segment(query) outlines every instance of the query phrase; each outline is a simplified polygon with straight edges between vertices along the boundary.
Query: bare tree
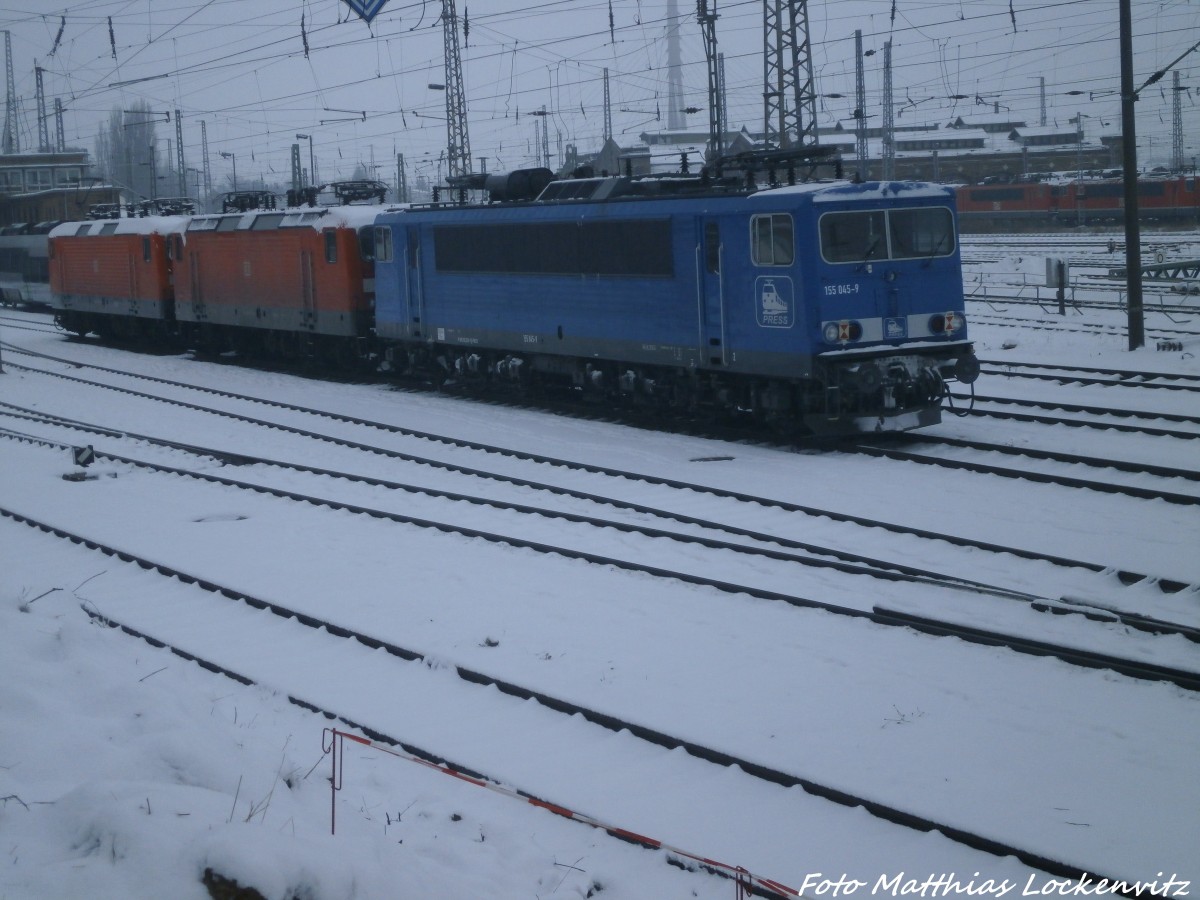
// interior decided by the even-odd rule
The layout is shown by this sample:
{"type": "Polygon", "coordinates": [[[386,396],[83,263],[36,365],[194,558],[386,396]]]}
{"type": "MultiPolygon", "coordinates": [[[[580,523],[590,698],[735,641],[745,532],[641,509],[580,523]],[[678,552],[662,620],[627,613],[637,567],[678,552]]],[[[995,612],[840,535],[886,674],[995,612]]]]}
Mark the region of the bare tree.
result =
{"type": "Polygon", "coordinates": [[[154,177],[166,174],[167,167],[157,151],[156,127],[160,114],[153,112],[145,101],[135,101],[130,109],[113,109],[107,123],[98,134],[95,154],[98,169],[109,182],[130,189],[144,198],[156,197],[160,192],[154,188],[154,177]]]}

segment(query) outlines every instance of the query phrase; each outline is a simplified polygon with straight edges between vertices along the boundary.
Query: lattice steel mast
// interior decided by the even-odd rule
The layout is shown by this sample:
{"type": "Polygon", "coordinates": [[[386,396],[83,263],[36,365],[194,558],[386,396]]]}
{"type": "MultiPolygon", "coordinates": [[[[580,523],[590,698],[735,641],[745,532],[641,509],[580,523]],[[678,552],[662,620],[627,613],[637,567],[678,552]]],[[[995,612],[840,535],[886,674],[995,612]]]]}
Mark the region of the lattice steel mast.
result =
{"type": "Polygon", "coordinates": [[[11,154],[20,152],[20,145],[17,122],[18,112],[18,102],[15,87],[15,82],[12,53],[11,33],[5,30],[6,74],[6,105],[2,153],[11,154]]]}
{"type": "Polygon", "coordinates": [[[206,121],[201,119],[201,145],[203,176],[203,181],[205,196],[205,202],[212,191],[211,172],[209,162],[209,152],[207,140],[206,121]]]}
{"type": "Polygon", "coordinates": [[[471,173],[472,165],[467,124],[465,95],[454,0],[442,0],[442,18],[444,41],[446,112],[447,126],[447,156],[449,177],[463,176],[471,173]]]}
{"type": "Polygon", "coordinates": [[[817,144],[815,83],[809,36],[807,0],[764,0],[764,140],[767,148],[785,148],[795,146],[812,146],[817,144]]]}
{"type": "Polygon", "coordinates": [[[38,151],[42,153],[49,153],[52,149],[50,143],[48,124],[48,118],[45,101],[43,78],[43,68],[35,64],[36,100],[38,135],[38,151]]]}
{"type": "Polygon", "coordinates": [[[724,153],[724,143],[725,131],[724,110],[720,100],[721,91],[719,62],[715,26],[718,16],[715,10],[715,0],[711,0],[713,10],[709,10],[709,0],[697,0],[697,19],[701,27],[707,65],[709,109],[709,138],[707,155],[709,160],[719,159],[724,153]]]}
{"type": "Polygon", "coordinates": [[[182,118],[180,110],[176,107],[175,112],[176,138],[176,166],[178,175],[179,197],[187,197],[186,172],[186,167],[182,129],[182,118]]]}
{"type": "Polygon", "coordinates": [[[604,114],[603,134],[605,142],[612,138],[612,122],[610,92],[609,71],[608,67],[603,69],[603,92],[604,114]]]}
{"type": "Polygon", "coordinates": [[[66,148],[63,115],[63,108],[61,98],[57,97],[54,99],[56,132],[56,148],[57,152],[64,152],[66,148]]]}
{"type": "Polygon", "coordinates": [[[884,81],[882,147],[883,179],[888,181],[895,179],[895,132],[892,73],[892,44],[890,40],[884,43],[884,81]]]}
{"type": "Polygon", "coordinates": [[[1184,167],[1184,144],[1180,92],[1181,94],[1180,72],[1176,69],[1173,74],[1172,119],[1172,170],[1177,173],[1182,172],[1184,167]]]}
{"type": "Polygon", "coordinates": [[[856,171],[860,180],[865,180],[868,172],[868,148],[866,130],[866,99],[861,30],[855,30],[856,79],[856,106],[854,111],[856,143],[856,171]]]}

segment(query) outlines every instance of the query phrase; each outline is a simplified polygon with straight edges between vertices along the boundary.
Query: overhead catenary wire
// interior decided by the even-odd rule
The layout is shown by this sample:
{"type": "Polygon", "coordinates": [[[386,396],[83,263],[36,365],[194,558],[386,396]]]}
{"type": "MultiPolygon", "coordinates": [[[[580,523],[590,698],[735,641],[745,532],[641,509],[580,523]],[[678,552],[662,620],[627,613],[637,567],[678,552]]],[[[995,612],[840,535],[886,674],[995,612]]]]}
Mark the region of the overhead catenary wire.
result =
{"type": "MultiPolygon", "coordinates": [[[[335,101],[338,93],[370,91],[372,82],[390,80],[387,104],[365,102],[373,123],[355,129],[362,141],[389,140],[409,134],[421,146],[432,146],[436,130],[412,119],[413,111],[435,116],[440,103],[426,102],[403,84],[426,60],[440,65],[438,54],[420,51],[433,26],[431,17],[420,18],[427,2],[389,3],[369,31],[353,18],[329,15],[342,0],[305,4],[313,75],[295,91],[270,91],[264,77],[262,96],[252,101],[226,90],[238,102],[206,103],[204,94],[251,71],[283,70],[301,57],[294,3],[263,2],[266,12],[253,31],[200,13],[229,6],[227,0],[192,0],[153,33],[156,43],[169,33],[177,42],[177,56],[152,74],[145,70],[155,44],[127,49],[114,43],[126,81],[119,89],[96,78],[101,71],[115,72],[112,59],[104,70],[99,56],[77,61],[84,31],[104,27],[110,12],[119,35],[131,23],[148,21],[144,4],[94,0],[71,9],[63,46],[76,39],[70,70],[55,57],[50,68],[68,96],[67,113],[81,121],[104,112],[102,98],[117,93],[163,103],[157,81],[175,81],[187,121],[202,117],[227,125],[229,140],[283,157],[288,148],[261,146],[266,133],[311,126],[296,99],[314,106],[355,105],[335,101]],[[374,45],[372,56],[380,58],[379,40],[387,40],[388,60],[399,50],[402,67],[339,78],[330,73],[353,71],[329,65],[342,54],[374,45]],[[261,108],[267,108],[272,122],[263,127],[261,108]]],[[[661,65],[643,55],[666,22],[661,5],[625,0],[578,2],[549,0],[471,14],[470,66],[493,59],[498,67],[507,62],[507,81],[467,82],[469,113],[496,123],[480,131],[481,153],[494,154],[519,106],[532,107],[545,90],[545,68],[571,62],[558,73],[555,94],[580,95],[580,104],[555,101],[556,124],[566,137],[585,147],[599,140],[602,68],[611,68],[615,99],[628,106],[650,101],[661,88],[661,65]],[[574,23],[538,39],[516,38],[531,20],[555,22],[555,16],[574,23]]],[[[1072,44],[1066,31],[1044,25],[1050,15],[1076,20],[1085,0],[1060,0],[1018,10],[1023,46],[994,50],[984,44],[1012,27],[1007,4],[938,8],[936,14],[918,20],[919,11],[882,0],[862,6],[875,10],[863,23],[868,42],[890,31],[896,36],[894,67],[899,89],[932,97],[1002,91],[1009,106],[1032,103],[1032,88],[1011,89],[1002,72],[1045,63],[1089,44],[1093,49],[1116,39],[1115,24],[1101,20],[1082,31],[1087,36],[1072,44]],[[953,29],[957,37],[942,40],[943,47],[964,46],[968,33],[973,52],[964,55],[953,91],[922,80],[925,65],[935,57],[911,38],[934,33],[930,29],[953,29]]],[[[761,0],[739,0],[722,5],[721,36],[726,40],[731,119],[755,129],[761,89],[756,73],[761,35],[761,0]]],[[[833,84],[850,76],[842,29],[849,14],[835,6],[818,26],[827,37],[813,46],[821,60],[821,78],[833,84]]],[[[1144,37],[1164,42],[1197,14],[1183,5],[1163,13],[1147,4],[1144,37]],[[1178,16],[1169,25],[1157,24],[1157,14],[1178,16]]],[[[1092,93],[1116,87],[1111,73],[1071,72],[1072,85],[1092,93]]],[[[693,57],[684,63],[687,91],[701,91],[702,62],[693,57]]],[[[36,17],[48,49],[55,33],[43,14],[36,17]]],[[[823,103],[829,116],[845,115],[835,106],[823,103]]],[[[927,106],[931,118],[940,114],[936,101],[927,106]]],[[[197,138],[185,128],[190,150],[197,138]]],[[[155,10],[154,22],[164,23],[162,11],[155,10]]],[[[872,84],[867,102],[878,102],[872,84]]]]}

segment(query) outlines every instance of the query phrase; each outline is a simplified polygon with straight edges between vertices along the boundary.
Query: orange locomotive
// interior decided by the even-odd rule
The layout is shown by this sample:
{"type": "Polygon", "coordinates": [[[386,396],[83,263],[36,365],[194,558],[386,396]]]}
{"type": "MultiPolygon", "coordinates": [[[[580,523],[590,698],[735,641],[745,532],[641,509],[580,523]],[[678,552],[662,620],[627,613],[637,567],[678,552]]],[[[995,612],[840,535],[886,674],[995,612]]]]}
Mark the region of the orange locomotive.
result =
{"type": "Polygon", "coordinates": [[[316,359],[347,363],[367,353],[367,340],[372,334],[374,291],[373,227],[379,206],[344,206],[246,210],[199,216],[164,216],[65,223],[50,234],[51,284],[59,324],[70,332],[126,339],[175,339],[185,347],[215,353],[234,350],[245,355],[316,359]]]}
{"type": "Polygon", "coordinates": [[[187,216],[152,216],[148,217],[63,223],[50,231],[48,251],[50,284],[58,312],[57,319],[65,329],[82,335],[92,331],[106,337],[130,339],[168,335],[173,328],[175,298],[172,271],[172,247],[188,224],[187,216]]]}
{"type": "Polygon", "coordinates": [[[374,296],[374,272],[371,240],[378,207],[342,206],[336,207],[246,211],[193,217],[185,233],[176,237],[176,315],[180,333],[187,344],[212,352],[230,350],[274,356],[343,359],[366,349],[362,346],[370,335],[374,296]]]}

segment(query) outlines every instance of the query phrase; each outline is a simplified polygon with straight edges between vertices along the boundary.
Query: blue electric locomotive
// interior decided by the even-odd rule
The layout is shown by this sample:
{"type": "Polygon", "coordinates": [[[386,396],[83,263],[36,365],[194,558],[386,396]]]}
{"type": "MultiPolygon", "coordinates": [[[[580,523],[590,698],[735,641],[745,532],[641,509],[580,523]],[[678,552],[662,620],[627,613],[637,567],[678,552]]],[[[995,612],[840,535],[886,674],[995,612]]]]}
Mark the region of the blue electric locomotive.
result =
{"type": "Polygon", "coordinates": [[[694,180],[605,177],[551,182],[532,202],[419,207],[380,215],[376,225],[376,331],[396,367],[439,369],[454,379],[562,380],[580,389],[627,395],[671,408],[717,407],[817,433],[899,430],[938,422],[947,379],[973,383],[979,367],[967,337],[953,191],[932,184],[824,182],[739,192],[700,186],[694,180]]]}

